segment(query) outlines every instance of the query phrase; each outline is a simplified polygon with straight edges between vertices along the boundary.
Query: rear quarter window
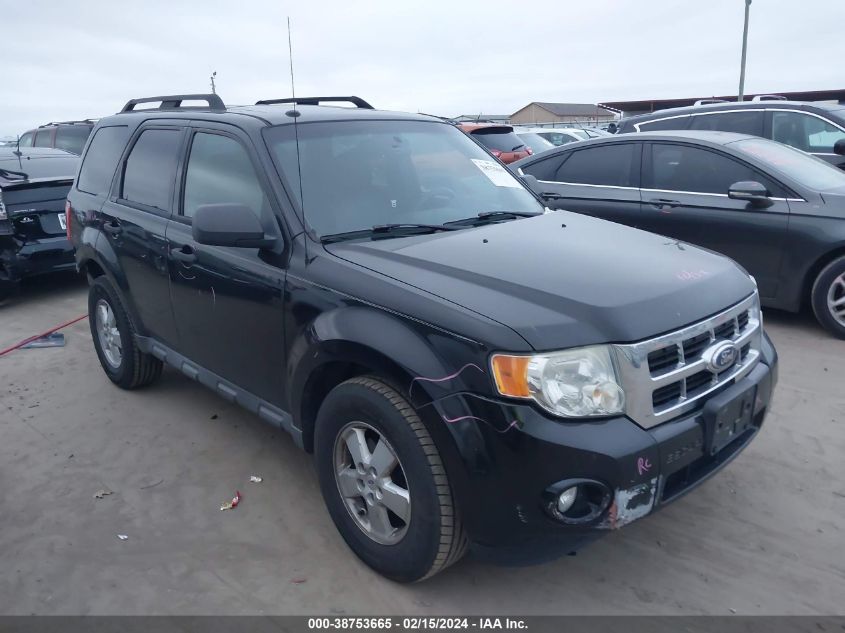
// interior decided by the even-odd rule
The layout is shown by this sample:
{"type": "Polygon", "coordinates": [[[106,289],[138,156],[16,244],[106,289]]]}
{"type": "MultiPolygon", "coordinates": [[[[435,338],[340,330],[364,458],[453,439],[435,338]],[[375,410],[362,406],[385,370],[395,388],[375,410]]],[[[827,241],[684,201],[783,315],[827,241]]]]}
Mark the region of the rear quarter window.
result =
{"type": "Polygon", "coordinates": [[[127,126],[105,126],[97,130],[84,158],[77,182],[77,189],[81,191],[95,195],[107,194],[109,190],[116,167],[129,135],[127,126]]]}
{"type": "Polygon", "coordinates": [[[55,147],[75,154],[81,155],[85,143],[91,131],[91,127],[84,125],[70,125],[57,128],[55,140],[55,147]]]}
{"type": "Polygon", "coordinates": [[[640,132],[651,131],[678,130],[686,130],[690,121],[690,116],[688,115],[642,122],[637,125],[640,132]]]}

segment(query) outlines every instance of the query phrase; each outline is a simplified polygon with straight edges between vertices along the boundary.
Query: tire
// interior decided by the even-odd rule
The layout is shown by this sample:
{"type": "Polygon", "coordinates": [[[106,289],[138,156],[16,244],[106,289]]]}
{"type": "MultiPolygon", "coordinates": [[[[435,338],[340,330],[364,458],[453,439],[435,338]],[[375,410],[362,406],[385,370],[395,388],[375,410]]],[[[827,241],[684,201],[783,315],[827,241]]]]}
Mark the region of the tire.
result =
{"type": "Polygon", "coordinates": [[[139,350],[135,338],[136,331],[116,291],[106,277],[100,276],[92,281],[89,291],[88,307],[90,327],[95,349],[103,369],[110,380],[122,388],[130,390],[151,384],[161,376],[163,366],[160,360],[139,350]],[[100,334],[99,327],[101,319],[96,312],[105,306],[109,308],[113,317],[111,331],[115,330],[119,337],[113,337],[113,341],[119,341],[120,354],[118,359],[114,353],[114,345],[107,345],[100,334]]]}
{"type": "MultiPolygon", "coordinates": [[[[367,376],[349,379],[331,391],[322,404],[317,417],[315,433],[315,459],[322,493],[329,512],[342,537],[360,559],[380,574],[399,582],[415,582],[432,576],[460,559],[466,551],[467,542],[444,466],[433,440],[414,409],[398,392],[377,378],[367,376]],[[341,480],[347,479],[336,474],[344,455],[352,462],[348,443],[342,439],[358,432],[361,426],[372,457],[379,455],[378,442],[384,441],[398,461],[389,480],[382,479],[371,470],[357,481],[356,485],[365,486],[360,499],[341,493],[341,480]],[[398,514],[388,513],[394,533],[386,539],[374,528],[371,533],[361,526],[363,522],[379,525],[370,519],[379,502],[366,501],[366,482],[373,483],[374,478],[377,487],[375,495],[385,492],[384,500],[391,484],[405,490],[410,501],[407,522],[400,519],[398,514]],[[353,514],[352,506],[366,508],[366,513],[358,512],[358,520],[353,514]]],[[[361,474],[353,464],[344,469],[355,477],[361,474]]],[[[378,464],[378,458],[366,463],[378,464]]]]}
{"type": "Polygon", "coordinates": [[[812,289],[811,298],[813,309],[817,319],[823,327],[836,336],[845,339],[845,303],[839,305],[840,310],[835,314],[829,304],[829,300],[845,302],[845,255],[831,262],[820,272],[815,281],[812,289]]]}

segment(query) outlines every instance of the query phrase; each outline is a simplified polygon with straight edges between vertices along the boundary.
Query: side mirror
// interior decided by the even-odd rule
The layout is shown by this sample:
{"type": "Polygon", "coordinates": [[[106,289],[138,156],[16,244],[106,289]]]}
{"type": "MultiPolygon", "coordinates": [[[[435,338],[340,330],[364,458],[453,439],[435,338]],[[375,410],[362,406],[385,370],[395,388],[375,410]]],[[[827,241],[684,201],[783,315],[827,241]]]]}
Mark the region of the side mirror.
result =
{"type": "Polygon", "coordinates": [[[761,183],[754,181],[743,181],[732,184],[729,189],[728,197],[732,199],[746,201],[751,203],[755,206],[764,207],[770,206],[773,204],[769,197],[768,191],[761,183]]]}
{"type": "Polygon", "coordinates": [[[834,153],[836,154],[845,156],[845,138],[841,138],[835,142],[833,149],[834,153]]]}
{"type": "Polygon", "coordinates": [[[192,222],[192,232],[194,240],[198,243],[213,246],[225,246],[251,248],[266,248],[271,247],[276,243],[276,238],[267,238],[259,220],[250,208],[241,204],[225,203],[201,205],[195,211],[192,222]]]}

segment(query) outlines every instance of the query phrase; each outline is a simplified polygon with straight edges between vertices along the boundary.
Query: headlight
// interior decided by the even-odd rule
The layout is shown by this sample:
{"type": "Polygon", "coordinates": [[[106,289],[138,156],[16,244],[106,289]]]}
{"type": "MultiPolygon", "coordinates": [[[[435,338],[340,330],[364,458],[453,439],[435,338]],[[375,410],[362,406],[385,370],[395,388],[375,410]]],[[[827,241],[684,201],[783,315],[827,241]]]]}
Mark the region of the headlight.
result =
{"type": "Polygon", "coordinates": [[[593,346],[543,354],[524,356],[493,354],[491,361],[497,389],[504,396],[520,398],[531,398],[548,411],[556,415],[566,417],[584,417],[617,414],[624,412],[624,392],[616,375],[610,350],[607,346],[593,346]]]}

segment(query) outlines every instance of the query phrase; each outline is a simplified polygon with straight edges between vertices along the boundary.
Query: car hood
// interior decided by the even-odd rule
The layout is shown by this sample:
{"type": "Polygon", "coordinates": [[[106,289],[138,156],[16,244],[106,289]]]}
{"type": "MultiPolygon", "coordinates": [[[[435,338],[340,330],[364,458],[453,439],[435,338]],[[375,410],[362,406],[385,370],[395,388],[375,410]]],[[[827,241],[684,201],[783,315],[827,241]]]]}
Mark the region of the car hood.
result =
{"type": "Polygon", "coordinates": [[[567,212],[554,213],[470,229],[403,238],[330,244],[326,249],[338,257],[447,300],[495,320],[517,332],[537,351],[608,342],[632,342],[667,332],[717,313],[755,292],[750,277],[730,259],[676,240],[590,217],[567,212]]]}

